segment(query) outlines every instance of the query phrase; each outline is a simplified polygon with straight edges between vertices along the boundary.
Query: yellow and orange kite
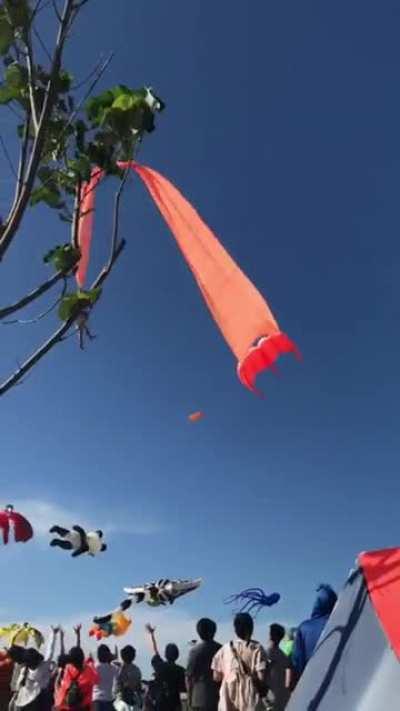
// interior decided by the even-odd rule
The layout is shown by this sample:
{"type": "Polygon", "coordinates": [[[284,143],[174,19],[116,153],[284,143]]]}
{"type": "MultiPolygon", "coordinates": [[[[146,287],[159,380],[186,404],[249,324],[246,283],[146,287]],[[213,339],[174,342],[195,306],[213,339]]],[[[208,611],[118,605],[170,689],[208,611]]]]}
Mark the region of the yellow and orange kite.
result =
{"type": "MultiPolygon", "coordinates": [[[[280,354],[291,353],[300,357],[298,349],[286,334],[282,333],[268,305],[259,292],[230,256],[210,229],[202,220],[194,208],[172,184],[155,170],[132,161],[118,164],[123,169],[131,168],[141,178],[175,238],[180,249],[191,270],[209,309],[222,334],[238,361],[237,370],[240,382],[255,393],[256,376],[265,369],[274,369],[274,365],[280,354]]],[[[81,258],[77,272],[77,281],[80,288],[84,286],[89,260],[93,226],[93,213],[96,187],[104,175],[100,169],[94,169],[90,182],[83,185],[81,199],[81,215],[78,236],[81,258]]]]}

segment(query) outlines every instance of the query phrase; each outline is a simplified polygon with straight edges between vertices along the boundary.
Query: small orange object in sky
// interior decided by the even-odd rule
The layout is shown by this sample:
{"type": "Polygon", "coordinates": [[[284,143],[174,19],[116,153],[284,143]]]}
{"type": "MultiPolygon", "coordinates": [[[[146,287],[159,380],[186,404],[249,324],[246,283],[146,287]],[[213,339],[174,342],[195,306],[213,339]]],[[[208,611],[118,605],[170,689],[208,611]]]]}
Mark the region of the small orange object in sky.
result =
{"type": "Polygon", "coordinates": [[[200,420],[204,417],[204,413],[201,411],[196,411],[188,416],[188,419],[192,422],[196,422],[200,420]]]}

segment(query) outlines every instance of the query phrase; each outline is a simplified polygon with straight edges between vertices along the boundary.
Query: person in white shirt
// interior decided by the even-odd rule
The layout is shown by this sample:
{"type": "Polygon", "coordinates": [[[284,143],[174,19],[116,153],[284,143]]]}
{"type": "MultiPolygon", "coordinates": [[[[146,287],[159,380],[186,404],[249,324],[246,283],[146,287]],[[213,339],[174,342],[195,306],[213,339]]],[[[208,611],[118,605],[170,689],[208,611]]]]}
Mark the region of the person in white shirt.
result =
{"type": "Polygon", "coordinates": [[[265,711],[265,707],[262,699],[265,695],[266,691],[265,683],[267,662],[266,652],[260,644],[252,639],[254,623],[252,617],[247,613],[240,613],[235,616],[234,626],[237,639],[226,644],[217,652],[212,661],[211,666],[213,673],[214,681],[221,684],[218,711],[228,711],[234,707],[237,711],[265,711]]]}
{"type": "Polygon", "coordinates": [[[44,656],[34,648],[27,648],[23,654],[24,664],[21,669],[16,685],[16,692],[13,701],[15,709],[23,709],[31,711],[45,711],[50,708],[50,700],[47,693],[50,683],[52,667],[52,662],[54,654],[56,637],[60,629],[52,627],[51,633],[46,651],[44,656]]]}
{"type": "Polygon", "coordinates": [[[114,657],[107,645],[102,644],[98,647],[97,656],[99,661],[95,664],[95,668],[99,677],[99,682],[94,686],[93,695],[93,711],[113,711],[113,702],[116,696],[116,686],[119,673],[119,667],[114,663],[114,657]]]}

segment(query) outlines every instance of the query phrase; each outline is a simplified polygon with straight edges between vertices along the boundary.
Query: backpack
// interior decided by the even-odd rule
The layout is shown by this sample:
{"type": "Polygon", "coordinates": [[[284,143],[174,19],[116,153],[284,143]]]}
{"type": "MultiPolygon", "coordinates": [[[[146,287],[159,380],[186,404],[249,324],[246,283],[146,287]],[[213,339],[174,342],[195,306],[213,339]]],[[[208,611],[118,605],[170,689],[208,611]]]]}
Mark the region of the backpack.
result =
{"type": "Polygon", "coordinates": [[[70,708],[75,708],[80,707],[83,701],[83,695],[80,687],[78,681],[78,677],[72,681],[68,689],[66,694],[65,701],[66,705],[70,708]]]}

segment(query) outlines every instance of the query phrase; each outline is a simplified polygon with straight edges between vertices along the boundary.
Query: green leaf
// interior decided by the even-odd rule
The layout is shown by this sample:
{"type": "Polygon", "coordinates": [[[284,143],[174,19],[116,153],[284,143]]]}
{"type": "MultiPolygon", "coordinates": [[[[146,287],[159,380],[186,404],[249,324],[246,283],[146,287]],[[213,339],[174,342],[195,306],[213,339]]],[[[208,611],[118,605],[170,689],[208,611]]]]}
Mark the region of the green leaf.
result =
{"type": "Polygon", "coordinates": [[[67,321],[75,317],[83,310],[94,305],[97,301],[101,294],[101,288],[99,287],[90,291],[78,291],[73,294],[67,294],[62,300],[59,307],[58,314],[62,321],[67,321]]]}
{"type": "Polygon", "coordinates": [[[79,297],[75,294],[69,294],[64,297],[61,302],[58,311],[59,318],[63,321],[67,321],[79,313],[79,297]]]}
{"type": "Polygon", "coordinates": [[[30,15],[31,13],[28,0],[4,0],[4,4],[9,18],[11,23],[14,28],[18,28],[27,27],[30,21],[30,15]]]}
{"type": "Polygon", "coordinates": [[[36,188],[32,191],[30,202],[31,206],[34,206],[41,202],[45,202],[48,206],[54,209],[58,209],[64,206],[61,196],[60,191],[55,186],[43,185],[36,188]]]}
{"type": "Polygon", "coordinates": [[[48,166],[42,166],[38,171],[38,175],[39,179],[43,182],[54,181],[56,177],[56,171],[51,168],[48,166]]]}
{"type": "Polygon", "coordinates": [[[0,14],[0,55],[6,55],[10,48],[14,40],[14,33],[12,28],[10,24],[5,17],[4,12],[0,14]]]}
{"type": "Polygon", "coordinates": [[[17,63],[13,63],[12,65],[8,66],[5,73],[6,84],[12,88],[21,90],[27,86],[28,77],[27,70],[23,67],[17,63]]]}
{"type": "Polygon", "coordinates": [[[100,125],[103,119],[105,111],[112,106],[115,97],[114,96],[113,91],[109,90],[104,92],[100,95],[96,97],[92,97],[86,104],[86,111],[88,119],[92,121],[94,125],[100,125]]]}
{"type": "Polygon", "coordinates": [[[89,181],[91,174],[91,162],[88,156],[83,154],[77,159],[68,161],[68,168],[73,171],[76,180],[80,179],[84,181],[89,181]]]}
{"type": "Polygon", "coordinates": [[[6,84],[0,84],[0,105],[7,104],[12,101],[18,99],[19,95],[19,91],[12,88],[6,84]]]}
{"type": "Polygon", "coordinates": [[[111,109],[119,109],[123,111],[127,111],[133,108],[137,102],[134,97],[130,94],[122,94],[115,99],[112,105],[111,109]]]}
{"type": "Polygon", "coordinates": [[[78,151],[84,152],[85,148],[85,135],[87,131],[87,126],[82,120],[78,120],[75,125],[76,141],[78,151]]]}
{"type": "Polygon", "coordinates": [[[73,79],[73,75],[68,72],[63,70],[61,70],[56,80],[55,85],[55,90],[59,93],[66,93],[70,91],[73,79]]]}
{"type": "Polygon", "coordinates": [[[56,247],[46,254],[44,258],[44,262],[53,264],[55,269],[64,273],[70,272],[80,259],[81,254],[79,249],[68,243],[64,245],[56,247]]]}

